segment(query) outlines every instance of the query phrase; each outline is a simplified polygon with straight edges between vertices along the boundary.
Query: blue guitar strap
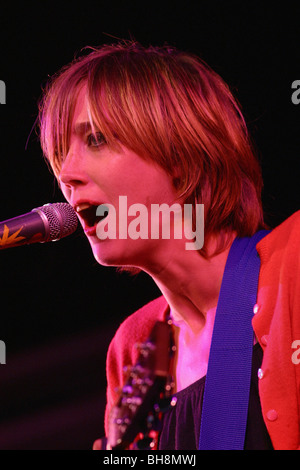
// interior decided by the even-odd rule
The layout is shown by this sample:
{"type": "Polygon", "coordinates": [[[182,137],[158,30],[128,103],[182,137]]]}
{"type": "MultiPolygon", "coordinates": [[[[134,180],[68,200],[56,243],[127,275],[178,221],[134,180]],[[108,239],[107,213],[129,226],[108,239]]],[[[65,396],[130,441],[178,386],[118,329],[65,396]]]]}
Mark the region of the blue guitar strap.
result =
{"type": "Polygon", "coordinates": [[[260,264],[259,256],[256,250],[256,244],[270,232],[263,229],[250,238],[238,238],[234,240],[230,250],[224,272],[215,319],[204,393],[201,421],[199,445],[199,450],[243,450],[246,430],[251,374],[253,342],[254,336],[252,325],[253,309],[256,302],[260,264]]]}

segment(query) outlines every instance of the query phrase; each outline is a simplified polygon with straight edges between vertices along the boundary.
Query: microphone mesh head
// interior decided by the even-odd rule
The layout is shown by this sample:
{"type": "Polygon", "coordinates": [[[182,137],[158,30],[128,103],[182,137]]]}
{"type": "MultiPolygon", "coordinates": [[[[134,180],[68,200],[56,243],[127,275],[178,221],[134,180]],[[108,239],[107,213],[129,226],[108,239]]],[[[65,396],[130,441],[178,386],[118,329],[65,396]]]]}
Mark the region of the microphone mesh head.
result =
{"type": "Polygon", "coordinates": [[[72,207],[72,206],[67,203],[49,203],[32,210],[38,212],[39,212],[43,219],[46,225],[47,235],[47,241],[52,241],[57,240],[72,234],[76,230],[78,223],[78,219],[76,213],[72,207]]]}

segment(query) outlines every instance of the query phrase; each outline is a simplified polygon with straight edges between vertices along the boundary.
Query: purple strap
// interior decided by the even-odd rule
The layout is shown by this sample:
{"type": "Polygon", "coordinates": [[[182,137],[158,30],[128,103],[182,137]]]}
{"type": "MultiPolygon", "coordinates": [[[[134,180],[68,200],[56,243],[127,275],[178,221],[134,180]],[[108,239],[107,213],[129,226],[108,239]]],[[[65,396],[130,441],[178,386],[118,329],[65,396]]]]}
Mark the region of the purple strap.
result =
{"type": "Polygon", "coordinates": [[[250,238],[238,238],[234,240],[229,253],[223,277],[216,314],[206,379],[202,411],[199,445],[199,450],[243,450],[247,420],[251,373],[252,364],[253,334],[252,322],[253,308],[256,303],[260,261],[256,248],[257,243],[270,232],[263,229],[250,238]]]}

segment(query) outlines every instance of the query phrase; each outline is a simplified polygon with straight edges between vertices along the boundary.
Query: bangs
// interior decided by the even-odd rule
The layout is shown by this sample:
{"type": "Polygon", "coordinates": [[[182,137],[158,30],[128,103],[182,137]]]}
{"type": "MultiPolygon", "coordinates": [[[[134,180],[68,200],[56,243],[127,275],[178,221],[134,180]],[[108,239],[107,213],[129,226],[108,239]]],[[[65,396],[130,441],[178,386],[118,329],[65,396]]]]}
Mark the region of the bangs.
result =
{"type": "Polygon", "coordinates": [[[123,46],[107,47],[100,50],[95,50],[86,57],[82,57],[70,64],[51,80],[44,93],[44,98],[40,105],[40,136],[43,152],[57,178],[64,158],[68,152],[72,120],[78,95],[82,86],[86,85],[88,108],[91,127],[101,131],[108,145],[117,150],[118,142],[143,158],[151,160],[165,169],[173,177],[174,169],[180,168],[181,176],[176,183],[182,186],[182,193],[188,193],[192,186],[191,180],[197,173],[193,156],[199,153],[199,134],[195,128],[200,123],[195,120],[189,97],[184,88],[188,85],[186,74],[182,72],[182,68],[167,50],[158,50],[150,48],[146,54],[135,45],[125,56],[123,46]]]}
{"type": "MultiPolygon", "coordinates": [[[[98,54],[95,60],[89,61],[82,58],[72,63],[50,81],[43,93],[43,98],[39,104],[39,118],[40,140],[43,153],[54,174],[58,178],[64,158],[68,154],[74,113],[78,96],[83,87],[86,87],[87,109],[91,129],[93,133],[101,131],[108,146],[113,150],[120,150],[120,143],[143,156],[149,152],[146,145],[149,141],[147,134],[147,124],[134,105],[125,98],[128,93],[132,97],[135,93],[133,84],[125,83],[121,73],[116,73],[112,76],[112,71],[109,65],[109,60],[104,60],[99,71],[98,54]]],[[[144,102],[141,96],[137,100],[133,98],[133,102],[144,102]]]]}
{"type": "Polygon", "coordinates": [[[45,157],[57,178],[60,172],[62,163],[68,152],[72,121],[79,89],[79,83],[62,80],[61,76],[55,81],[49,83],[44,93],[44,97],[39,106],[40,111],[39,118],[40,136],[41,146],[45,157]]]}

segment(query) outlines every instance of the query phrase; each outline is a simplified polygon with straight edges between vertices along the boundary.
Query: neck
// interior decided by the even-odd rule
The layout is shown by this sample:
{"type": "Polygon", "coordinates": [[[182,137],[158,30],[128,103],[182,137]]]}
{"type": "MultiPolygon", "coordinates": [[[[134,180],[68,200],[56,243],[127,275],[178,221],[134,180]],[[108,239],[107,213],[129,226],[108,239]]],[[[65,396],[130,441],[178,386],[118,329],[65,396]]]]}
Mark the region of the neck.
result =
{"type": "MultiPolygon", "coordinates": [[[[169,250],[164,250],[163,257],[158,266],[149,273],[166,299],[171,309],[173,318],[177,321],[184,321],[189,328],[195,333],[200,332],[206,324],[207,316],[209,312],[214,312],[217,305],[220,290],[224,271],[230,247],[235,236],[231,235],[229,246],[221,253],[203,258],[198,251],[182,251],[182,246],[175,245],[169,250]]],[[[214,252],[217,240],[212,240],[209,245],[208,250],[208,254],[214,252]]]]}

